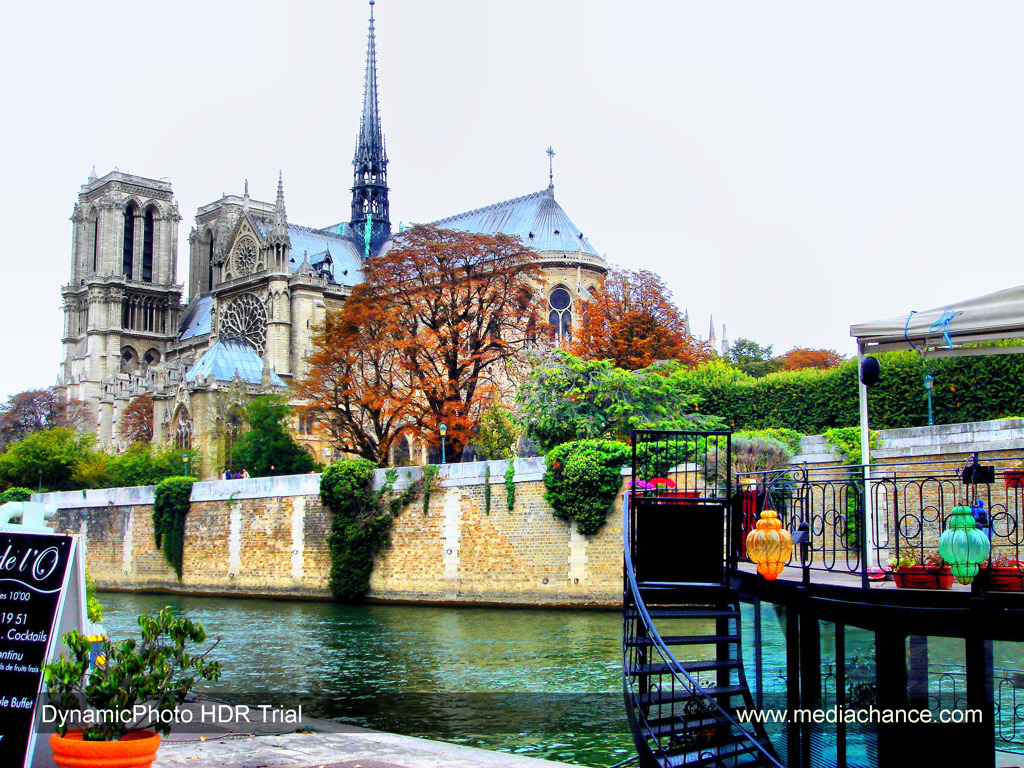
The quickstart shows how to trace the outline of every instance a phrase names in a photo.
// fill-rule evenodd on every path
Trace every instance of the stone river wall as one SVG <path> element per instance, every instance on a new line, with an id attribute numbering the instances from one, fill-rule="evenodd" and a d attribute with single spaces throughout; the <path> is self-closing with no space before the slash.
<path id="1" fill-rule="evenodd" d="M 575 526 L 555 518 L 543 497 L 543 459 L 516 459 L 515 464 L 515 506 L 510 512 L 506 506 L 505 461 L 490 461 L 491 510 L 487 513 L 484 489 L 486 462 L 441 467 L 441 488 L 432 494 L 426 515 L 418 498 L 393 523 L 391 546 L 380 555 L 371 579 L 371 600 L 610 607 L 621 603 L 621 500 L 599 533 L 588 537 L 576 533 Z M 56 528 L 86 536 L 88 570 L 100 588 L 249 596 L 328 597 L 329 555 L 326 544 L 331 522 L 319 499 L 319 474 L 195 483 L 186 523 L 183 574 L 181 583 L 154 545 L 152 519 L 153 487 L 144 487 L 43 494 L 34 498 L 59 506 Z M 402 468 L 397 489 L 419 476 L 420 468 Z"/>

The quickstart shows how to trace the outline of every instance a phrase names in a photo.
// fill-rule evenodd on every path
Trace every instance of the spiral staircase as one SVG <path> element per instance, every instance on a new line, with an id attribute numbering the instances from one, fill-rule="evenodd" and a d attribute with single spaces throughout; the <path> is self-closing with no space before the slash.
<path id="1" fill-rule="evenodd" d="M 744 712 L 754 709 L 753 699 L 744 674 L 741 643 L 741 618 L 738 594 L 725 583 L 723 562 L 728 543 L 724 541 L 726 512 L 731 502 L 728 475 L 720 486 L 675 490 L 673 496 L 630 490 L 624 503 L 624 596 L 623 675 L 626 710 L 641 766 L 707 766 L 711 768 L 782 767 L 761 724 L 741 722 Z M 634 451 L 633 478 L 644 478 L 653 468 L 644 466 L 645 452 Z M 633 445 L 661 439 L 657 433 L 636 433 Z M 729 435 L 723 434 L 724 461 L 728 467 Z"/>

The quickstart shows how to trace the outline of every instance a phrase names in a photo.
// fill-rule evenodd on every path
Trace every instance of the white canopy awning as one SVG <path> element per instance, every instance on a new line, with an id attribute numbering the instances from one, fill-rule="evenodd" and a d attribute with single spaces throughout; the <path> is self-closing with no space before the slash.
<path id="1" fill-rule="evenodd" d="M 861 354 L 897 350 L 915 349 L 924 355 L 939 356 L 1024 352 L 1024 347 L 1013 347 L 970 349 L 962 346 L 1008 339 L 1024 338 L 1024 285 L 920 312 L 851 326 L 850 332 L 857 340 Z"/>

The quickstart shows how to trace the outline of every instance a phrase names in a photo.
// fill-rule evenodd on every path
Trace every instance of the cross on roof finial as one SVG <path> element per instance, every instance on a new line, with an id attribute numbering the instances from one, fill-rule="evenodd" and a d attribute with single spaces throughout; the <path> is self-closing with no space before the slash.
<path id="1" fill-rule="evenodd" d="M 553 148 L 549 145 L 546 152 L 549 158 L 549 189 L 553 189 L 553 159 L 555 155 Z"/>

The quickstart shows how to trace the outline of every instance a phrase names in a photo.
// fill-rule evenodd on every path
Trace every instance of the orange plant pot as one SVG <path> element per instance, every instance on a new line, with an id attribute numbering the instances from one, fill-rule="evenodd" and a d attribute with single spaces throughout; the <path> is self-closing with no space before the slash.
<path id="1" fill-rule="evenodd" d="M 940 568 L 927 568 L 922 565 L 914 565 L 908 569 L 898 570 L 893 573 L 893 579 L 897 587 L 902 588 L 933 589 L 951 589 L 954 579 L 951 568 L 948 564 Z"/>
<path id="2" fill-rule="evenodd" d="M 129 733 L 120 741 L 83 741 L 81 732 L 68 732 L 63 738 L 58 734 L 51 735 L 50 742 L 54 760 L 58 768 L 151 768 L 162 738 L 152 731 L 142 730 Z"/>

